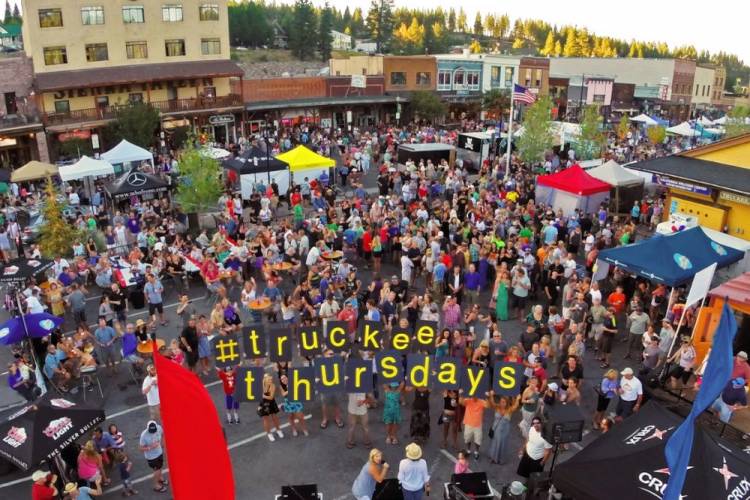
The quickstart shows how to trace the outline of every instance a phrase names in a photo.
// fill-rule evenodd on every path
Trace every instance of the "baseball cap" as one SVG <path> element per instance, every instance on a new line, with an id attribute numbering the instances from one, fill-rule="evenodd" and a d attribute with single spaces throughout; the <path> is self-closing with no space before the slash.
<path id="1" fill-rule="evenodd" d="M 732 382 L 733 386 L 738 387 L 744 387 L 745 383 L 745 379 L 742 377 L 738 377 L 733 379 L 732 378 Z"/>
<path id="2" fill-rule="evenodd" d="M 147 430 L 151 433 L 156 433 L 158 428 L 156 421 L 152 420 L 148 422 L 147 426 Z"/>
<path id="3" fill-rule="evenodd" d="M 743 359 L 747 360 L 748 359 L 748 355 L 745 351 L 741 351 L 737 353 L 737 357 Z"/>
<path id="4" fill-rule="evenodd" d="M 39 469 L 32 474 L 31 478 L 33 482 L 36 482 L 47 477 L 48 473 Z"/>
<path id="5" fill-rule="evenodd" d="M 558 384 L 553 382 L 548 384 L 548 389 L 554 392 L 555 392 L 559 390 L 559 386 L 557 385 Z"/>
<path id="6" fill-rule="evenodd" d="M 634 373 L 632 369 L 633 368 L 627 367 L 620 372 L 623 375 L 633 375 L 633 373 Z"/>

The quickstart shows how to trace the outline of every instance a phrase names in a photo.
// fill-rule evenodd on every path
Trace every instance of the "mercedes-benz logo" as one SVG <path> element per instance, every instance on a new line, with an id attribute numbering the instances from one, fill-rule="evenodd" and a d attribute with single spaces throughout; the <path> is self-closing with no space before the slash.
<path id="1" fill-rule="evenodd" d="M 142 186 L 147 183 L 147 178 L 143 173 L 135 172 L 128 175 L 127 181 L 130 186 L 137 187 Z"/>

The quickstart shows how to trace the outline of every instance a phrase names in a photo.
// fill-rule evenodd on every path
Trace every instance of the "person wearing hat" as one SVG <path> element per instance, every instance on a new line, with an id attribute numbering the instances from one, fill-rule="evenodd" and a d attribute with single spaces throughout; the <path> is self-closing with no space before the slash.
<path id="1" fill-rule="evenodd" d="M 616 415 L 619 421 L 630 416 L 632 413 L 637 412 L 640 408 L 643 396 L 642 384 L 638 378 L 634 377 L 634 371 L 629 367 L 627 367 L 620 372 L 622 376 L 618 389 L 619 399 L 616 410 Z"/>
<path id="2" fill-rule="evenodd" d="M 693 346 L 691 337 L 684 334 L 681 338 L 681 343 L 679 347 L 668 360 L 669 363 L 678 363 L 669 371 L 670 383 L 672 389 L 676 389 L 678 379 L 682 381 L 683 387 L 687 387 L 691 376 L 693 372 L 697 354 Z"/>
<path id="3" fill-rule="evenodd" d="M 100 496 L 103 494 L 100 480 L 97 480 L 95 484 L 96 488 L 94 489 L 88 486 L 78 486 L 74 483 L 68 483 L 65 485 L 64 492 L 70 500 L 90 500 L 96 496 Z"/>
<path id="4" fill-rule="evenodd" d="M 150 420 L 147 425 L 146 429 L 141 433 L 139 444 L 139 448 L 143 452 L 149 466 L 153 471 L 152 477 L 153 479 L 153 489 L 157 492 L 167 492 L 168 481 L 162 477 L 162 470 L 164 463 L 163 450 L 162 446 L 163 432 L 161 426 L 154 420 Z"/>
<path id="5" fill-rule="evenodd" d="M 33 484 L 32 485 L 32 500 L 52 500 L 58 497 L 58 492 L 54 485 L 57 479 L 57 476 L 51 473 L 40 470 L 36 470 L 31 476 Z"/>
<path id="6" fill-rule="evenodd" d="M 404 500 L 421 500 L 425 491 L 429 496 L 430 488 L 430 478 L 426 462 L 422 457 L 422 450 L 420 446 L 415 443 L 411 443 L 405 447 L 406 458 L 400 461 L 398 473 L 398 479 L 402 488 Z"/>
<path id="7" fill-rule="evenodd" d="M 748 354 L 744 351 L 739 351 L 734 358 L 733 362 L 733 366 L 731 378 L 743 377 L 746 381 L 750 380 L 750 366 L 748 363 Z"/>
<path id="8" fill-rule="evenodd" d="M 728 382 L 720 395 L 711 406 L 711 410 L 715 411 L 720 420 L 725 423 L 729 423 L 734 411 L 747 408 L 748 407 L 747 394 L 745 389 L 746 379 L 742 377 L 735 377 Z"/>

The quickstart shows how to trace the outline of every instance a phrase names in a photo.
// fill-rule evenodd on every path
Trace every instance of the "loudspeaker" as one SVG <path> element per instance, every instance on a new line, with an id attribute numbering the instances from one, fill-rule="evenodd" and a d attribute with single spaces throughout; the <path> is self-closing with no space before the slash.
<path id="1" fill-rule="evenodd" d="M 451 483 L 462 492 L 473 497 L 482 497 L 491 494 L 488 484 L 486 472 L 471 472 L 473 473 L 453 474 L 451 477 Z"/>
<path id="2" fill-rule="evenodd" d="M 551 479 L 551 473 L 546 471 L 532 473 L 530 476 L 527 485 L 527 489 L 526 500 L 546 500 L 548 497 L 548 492 L 552 484 Z"/>
<path id="3" fill-rule="evenodd" d="M 372 500 L 403 500 L 403 493 L 398 479 L 394 478 L 384 480 L 376 486 L 376 489 L 372 497 Z"/>
<path id="4" fill-rule="evenodd" d="M 282 486 L 281 491 L 281 499 L 290 500 L 319 500 L 317 484 L 308 484 L 304 485 L 294 485 Z"/>
<path id="5" fill-rule="evenodd" d="M 576 405 L 567 405 L 558 403 L 548 409 L 548 418 L 544 425 L 542 434 L 545 440 L 552 444 L 562 444 L 576 442 L 580 442 L 583 438 L 584 418 L 581 413 L 580 408 Z"/>

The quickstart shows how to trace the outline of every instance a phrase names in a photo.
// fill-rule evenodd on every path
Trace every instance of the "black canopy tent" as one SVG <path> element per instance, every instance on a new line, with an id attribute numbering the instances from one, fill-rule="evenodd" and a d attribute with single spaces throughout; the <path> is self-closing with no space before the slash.
<path id="1" fill-rule="evenodd" d="M 664 447 L 676 428 L 681 424 L 683 419 L 653 401 L 643 406 L 640 411 L 612 428 L 570 459 L 560 464 L 554 469 L 552 480 L 555 487 L 565 495 L 579 500 L 622 499 L 632 500 L 661 498 L 669 478 L 669 472 L 664 454 Z M 750 455 L 737 448 L 710 435 L 697 426 L 688 470 L 682 492 L 684 498 L 704 499 L 717 498 L 746 498 L 750 490 Z"/>
<path id="2" fill-rule="evenodd" d="M 24 258 L 11 261 L 0 267 L 0 283 L 16 283 L 23 284 L 29 278 L 35 277 L 53 266 L 53 261 L 45 259 L 26 259 Z"/>
<path id="3" fill-rule="evenodd" d="M 255 174 L 287 170 L 288 164 L 272 156 L 267 156 L 264 152 L 257 148 L 250 148 L 240 156 L 236 158 L 225 160 L 222 164 L 223 167 L 235 171 L 238 175 Z"/>
<path id="4" fill-rule="evenodd" d="M 154 175 L 135 170 L 131 170 L 118 178 L 106 186 L 106 190 L 114 201 L 120 201 L 134 195 L 139 196 L 146 194 L 154 194 L 168 191 L 170 186 L 167 182 Z"/>
<path id="5" fill-rule="evenodd" d="M 44 461 L 56 460 L 60 453 L 68 446 L 91 431 L 97 423 L 104 422 L 105 414 L 103 409 L 77 403 L 49 392 L 35 402 L 10 415 L 6 420 L 0 423 L 0 455 L 23 470 L 28 470 Z"/>

